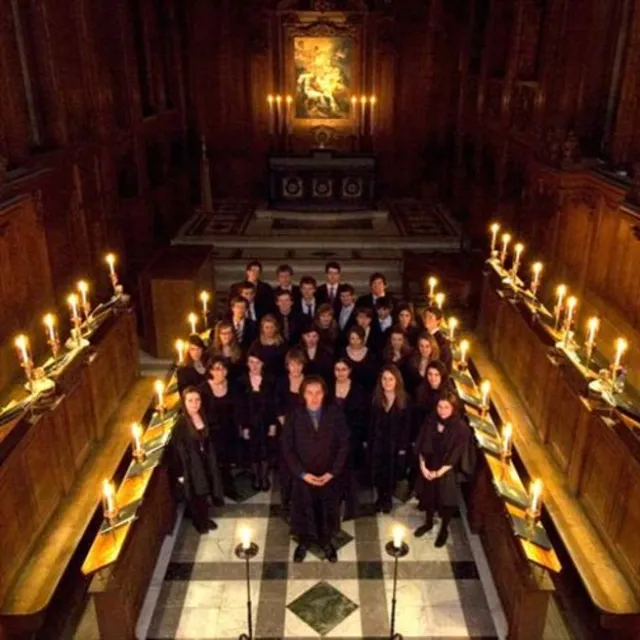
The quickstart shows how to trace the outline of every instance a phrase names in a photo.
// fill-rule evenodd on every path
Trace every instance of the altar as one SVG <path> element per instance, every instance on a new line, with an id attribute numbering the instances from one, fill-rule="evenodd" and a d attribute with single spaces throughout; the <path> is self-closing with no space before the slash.
<path id="1" fill-rule="evenodd" d="M 268 158 L 269 184 L 269 208 L 284 210 L 341 211 L 361 211 L 373 209 L 376 195 L 375 182 L 376 157 L 371 153 L 350 154 L 326 149 L 317 149 L 305 154 L 274 154 Z"/>

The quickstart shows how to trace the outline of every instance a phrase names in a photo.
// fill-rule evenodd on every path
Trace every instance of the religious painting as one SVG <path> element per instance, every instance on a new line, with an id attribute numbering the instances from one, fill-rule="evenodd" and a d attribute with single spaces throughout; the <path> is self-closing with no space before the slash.
<path id="1" fill-rule="evenodd" d="M 348 119 L 351 115 L 351 93 L 353 85 L 354 42 L 351 37 L 294 37 L 295 90 L 295 117 L 301 119 L 325 119 L 330 120 Z"/>

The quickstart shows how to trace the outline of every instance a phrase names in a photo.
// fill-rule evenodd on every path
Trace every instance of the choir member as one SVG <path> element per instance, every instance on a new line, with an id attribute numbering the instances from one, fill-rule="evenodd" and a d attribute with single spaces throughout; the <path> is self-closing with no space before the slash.
<path id="1" fill-rule="evenodd" d="M 376 490 L 376 510 L 389 514 L 392 507 L 392 497 L 397 481 L 404 478 L 407 465 L 406 455 L 411 427 L 411 408 L 409 398 L 405 391 L 401 373 L 395 365 L 386 365 L 382 368 L 374 393 L 371 411 L 369 445 L 373 484 Z"/>
<path id="2" fill-rule="evenodd" d="M 284 358 L 286 354 L 286 346 L 279 329 L 278 323 L 273 315 L 267 314 L 261 320 L 259 326 L 259 333 L 258 337 L 251 346 L 251 351 L 260 353 L 260 357 L 265 364 L 266 372 L 275 377 L 279 376 L 284 371 Z"/>
<path id="3" fill-rule="evenodd" d="M 315 543 L 323 549 L 326 557 L 330 562 L 337 562 L 337 553 L 331 539 L 340 529 L 340 501 L 341 479 L 348 455 L 349 435 L 343 411 L 334 403 L 328 401 L 325 383 L 320 377 L 307 377 L 302 384 L 301 391 L 305 406 L 296 409 L 287 421 L 282 440 L 283 453 L 293 479 L 291 532 L 299 541 L 294 553 L 294 562 L 303 562 L 309 545 Z"/>
<path id="4" fill-rule="evenodd" d="M 415 432 L 413 442 L 424 421 L 435 412 L 439 399 L 446 394 L 455 393 L 455 386 L 451 380 L 445 365 L 439 360 L 433 360 L 427 366 L 425 377 L 416 389 L 414 400 L 414 428 Z"/>
<path id="5" fill-rule="evenodd" d="M 302 351 L 306 359 L 305 371 L 305 375 L 310 376 L 319 376 L 328 384 L 333 380 L 333 360 L 331 355 L 320 342 L 320 332 L 318 328 L 314 323 L 303 329 L 302 338 L 300 345 Z"/>
<path id="6" fill-rule="evenodd" d="M 294 272 L 292 267 L 286 263 L 277 267 L 276 276 L 277 284 L 273 291 L 276 301 L 279 293 L 286 291 L 290 293 L 294 304 L 297 307 L 300 301 L 301 295 L 299 286 L 293 283 Z"/>
<path id="7" fill-rule="evenodd" d="M 209 516 L 209 499 L 215 504 L 221 504 L 223 500 L 222 483 L 218 473 L 215 445 L 211 427 L 203 411 L 202 401 L 200 393 L 195 387 L 187 386 L 181 394 L 183 410 L 177 420 L 172 432 L 171 447 L 179 465 L 181 481 L 189 512 L 194 526 L 199 533 L 203 534 L 216 529 L 217 525 Z"/>
<path id="8" fill-rule="evenodd" d="M 396 364 L 401 373 L 405 382 L 405 389 L 407 386 L 407 381 L 411 375 L 410 364 L 413 352 L 410 346 L 405 332 L 399 325 L 395 325 L 389 330 L 387 343 L 382 352 L 382 359 L 385 364 Z"/>
<path id="9" fill-rule="evenodd" d="M 178 390 L 181 394 L 187 386 L 199 387 L 207 378 L 207 372 L 204 360 L 206 348 L 204 343 L 198 335 L 194 334 L 188 338 L 188 340 L 185 364 L 178 367 L 176 371 Z"/>
<path id="10" fill-rule="evenodd" d="M 230 301 L 230 320 L 233 326 L 236 336 L 237 341 L 243 352 L 246 352 L 257 335 L 257 323 L 250 318 L 249 309 L 249 303 L 244 297 L 236 296 Z"/>
<path id="11" fill-rule="evenodd" d="M 469 462 L 473 445 L 470 429 L 460 414 L 458 399 L 454 394 L 446 394 L 439 399 L 435 413 L 427 419 L 421 429 L 417 444 L 419 474 L 416 489 L 420 507 L 426 511 L 426 523 L 416 529 L 415 536 L 420 538 L 433 528 L 434 515 L 437 510 L 441 518 L 441 526 L 435 542 L 436 547 L 445 546 L 448 536 L 448 526 L 457 506 L 458 498 L 458 485 L 457 476 L 459 471 L 470 471 Z"/>
<path id="12" fill-rule="evenodd" d="M 368 438 L 368 413 L 369 405 L 364 390 L 355 382 L 351 378 L 351 364 L 346 358 L 339 358 L 334 365 L 334 371 L 335 379 L 333 389 L 333 396 L 336 403 L 344 412 L 350 436 L 349 454 L 343 477 L 343 498 L 345 505 L 344 520 L 349 520 L 355 518 L 357 509 L 357 488 L 356 471 L 362 467 L 364 459 L 364 446 Z"/>
<path id="13" fill-rule="evenodd" d="M 440 328 L 442 322 L 443 314 L 442 310 L 435 307 L 428 307 L 423 314 L 424 322 L 426 329 L 435 339 L 438 344 L 440 351 L 439 359 L 446 365 L 448 371 L 451 372 L 452 368 L 452 353 L 448 338 L 442 332 Z"/>
<path id="14" fill-rule="evenodd" d="M 317 305 L 317 301 L 315 297 L 316 289 L 316 280 L 310 276 L 305 276 L 301 278 L 300 283 L 301 298 L 299 306 L 299 310 L 307 324 L 310 324 L 313 320 L 315 316 Z"/>
<path id="15" fill-rule="evenodd" d="M 386 277 L 381 273 L 377 272 L 370 275 L 369 281 L 370 293 L 362 296 L 357 300 L 356 305 L 358 307 L 363 307 L 374 310 L 377 299 L 385 296 L 389 297 L 393 309 L 395 300 L 386 292 L 387 286 L 387 282 Z"/>
<path id="16" fill-rule="evenodd" d="M 339 314 L 341 306 L 341 292 L 342 286 L 340 282 L 341 276 L 341 267 L 339 263 L 334 261 L 329 261 L 325 266 L 326 282 L 319 286 L 316 293 L 316 297 L 318 304 L 323 304 L 327 303 L 331 305 L 336 315 Z"/>
<path id="17" fill-rule="evenodd" d="M 379 351 L 380 343 L 379 329 L 376 323 L 373 322 L 374 317 L 374 313 L 369 307 L 357 307 L 355 312 L 356 316 L 356 325 L 361 327 L 364 332 L 364 344 L 370 349 L 373 354 L 378 355 Z"/>
<path id="18" fill-rule="evenodd" d="M 337 344 L 339 333 L 338 325 L 335 319 L 335 315 L 334 308 L 328 303 L 323 303 L 318 306 L 315 319 L 315 323 L 318 330 L 320 343 L 332 357 Z"/>
<path id="19" fill-rule="evenodd" d="M 409 303 L 403 302 L 397 305 L 396 310 L 397 323 L 405 332 L 409 343 L 412 348 L 416 348 L 418 336 L 421 334 L 422 329 L 415 317 L 412 306 Z"/>
<path id="20" fill-rule="evenodd" d="M 358 383 L 365 391 L 369 397 L 373 391 L 375 384 L 378 368 L 376 359 L 372 352 L 364 343 L 364 339 L 365 335 L 364 330 L 361 326 L 353 326 L 348 333 L 348 344 L 345 350 L 345 356 L 351 365 L 352 373 L 352 379 Z"/>
<path id="21" fill-rule="evenodd" d="M 232 323 L 222 320 L 215 325 L 212 344 L 210 350 L 212 357 L 218 357 L 225 361 L 229 372 L 229 381 L 233 384 L 237 383 L 243 375 L 245 369 L 242 349 L 238 343 L 237 336 Z"/>
<path id="22" fill-rule="evenodd" d="M 440 358 L 440 349 L 436 340 L 429 332 L 423 332 L 418 337 L 416 350 L 411 358 L 409 367 L 410 371 L 410 375 L 407 381 L 407 388 L 413 397 L 417 388 L 425 378 L 429 363 Z"/>
<path id="23" fill-rule="evenodd" d="M 337 316 L 339 331 L 339 346 L 345 347 L 347 343 L 347 332 L 356 323 L 355 316 L 356 307 L 355 304 L 355 289 L 349 284 L 345 284 L 341 286 L 340 295 L 340 310 Z"/>
<path id="24" fill-rule="evenodd" d="M 256 260 L 252 260 L 246 265 L 245 272 L 245 282 L 232 285 L 229 298 L 230 299 L 236 295 L 242 295 L 239 289 L 246 288 L 247 283 L 253 285 L 254 291 L 254 300 L 256 317 L 251 316 L 253 320 L 257 321 L 261 319 L 263 315 L 272 311 L 273 301 L 273 293 L 271 287 L 261 280 L 262 270 L 262 265 L 260 261 Z"/>
<path id="25" fill-rule="evenodd" d="M 256 300 L 256 288 L 254 284 L 247 281 L 248 282 L 243 282 L 238 285 L 238 295 L 247 301 L 246 319 L 257 325 L 262 316 L 261 310 L 258 307 Z"/>
<path id="26" fill-rule="evenodd" d="M 269 465 L 275 461 L 277 434 L 277 422 L 275 402 L 275 381 L 265 373 L 260 351 L 256 350 L 250 350 L 247 359 L 247 372 L 244 377 L 243 382 L 244 393 L 243 406 L 242 437 L 248 445 L 253 477 L 253 486 L 255 490 L 269 491 L 271 487 L 269 476 Z"/>
<path id="27" fill-rule="evenodd" d="M 391 301 L 386 295 L 377 299 L 375 303 L 375 317 L 373 321 L 374 327 L 372 332 L 375 340 L 375 348 L 378 353 L 382 352 L 387 342 L 389 334 L 393 324 Z"/>
<path id="28" fill-rule="evenodd" d="M 232 385 L 228 378 L 229 373 L 228 366 L 223 358 L 218 357 L 211 360 L 208 368 L 210 377 L 200 388 L 206 420 L 211 432 L 219 466 L 221 472 L 224 494 L 231 499 L 236 500 L 238 496 L 233 479 L 231 469 L 238 461 L 238 450 L 239 430 L 242 418 L 241 410 L 242 406 L 242 400 L 241 395 L 237 388 Z"/>
<path id="29" fill-rule="evenodd" d="M 276 290 L 275 298 L 277 310 L 274 315 L 279 325 L 279 329 L 281 334 L 288 345 L 293 345 L 298 343 L 301 337 L 301 333 L 303 326 L 302 318 L 294 306 L 294 301 L 291 293 L 286 290 Z"/>

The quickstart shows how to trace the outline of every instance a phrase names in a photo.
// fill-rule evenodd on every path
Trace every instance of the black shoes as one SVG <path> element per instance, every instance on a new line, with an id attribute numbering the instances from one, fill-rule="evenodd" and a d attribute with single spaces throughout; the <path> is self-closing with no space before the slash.
<path id="1" fill-rule="evenodd" d="M 295 563 L 299 563 L 303 562 L 306 556 L 307 552 L 307 547 L 303 544 L 298 544 L 294 552 L 293 560 Z"/>
<path id="2" fill-rule="evenodd" d="M 261 490 L 264 492 L 268 492 L 271 488 L 271 483 L 269 479 L 268 474 L 265 474 L 263 477 L 261 486 Z"/>
<path id="3" fill-rule="evenodd" d="M 439 547 L 438 548 L 442 547 L 446 544 L 448 537 L 448 528 L 441 528 L 436 539 L 435 543 L 435 547 Z"/>
<path id="4" fill-rule="evenodd" d="M 414 535 L 416 538 L 420 538 L 430 531 L 431 531 L 434 525 L 433 520 L 429 520 L 423 525 L 422 525 L 415 530 Z"/>
<path id="5" fill-rule="evenodd" d="M 337 552 L 333 544 L 329 543 L 329 544 L 325 546 L 323 550 L 324 550 L 325 556 L 328 561 L 332 563 L 336 563 L 338 559 Z"/>

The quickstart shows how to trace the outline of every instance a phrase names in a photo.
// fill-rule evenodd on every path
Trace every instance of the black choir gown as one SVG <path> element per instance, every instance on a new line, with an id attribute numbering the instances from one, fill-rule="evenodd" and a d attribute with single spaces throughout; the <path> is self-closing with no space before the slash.
<path id="1" fill-rule="evenodd" d="M 335 396 L 335 384 L 334 387 L 334 400 L 337 405 L 341 407 L 345 415 L 350 435 L 350 446 L 348 462 L 348 466 L 352 469 L 358 469 L 362 467 L 364 460 L 364 444 L 368 442 L 368 432 L 370 403 L 365 392 L 359 384 L 352 380 L 349 392 L 345 398 L 339 398 Z"/>
<path id="2" fill-rule="evenodd" d="M 377 358 L 369 348 L 367 353 L 363 359 L 359 361 L 352 360 L 345 349 L 343 356 L 349 362 L 352 369 L 351 375 L 351 379 L 359 385 L 370 398 L 375 386 L 380 366 Z"/>
<path id="3" fill-rule="evenodd" d="M 203 365 L 200 371 L 196 370 L 192 361 L 190 363 L 177 368 L 176 373 L 178 389 L 180 395 L 186 387 L 192 386 L 198 388 L 207 381 L 208 375 Z"/>
<path id="4" fill-rule="evenodd" d="M 255 391 L 252 387 L 249 374 L 245 374 L 242 380 L 243 396 L 243 417 L 242 426 L 249 428 L 250 436 L 248 444 L 250 462 L 255 463 L 264 462 L 273 457 L 274 448 L 277 438 L 268 436 L 270 425 L 277 425 L 275 389 L 275 384 L 273 379 L 267 376 L 263 376 L 259 391 Z"/>
<path id="5" fill-rule="evenodd" d="M 307 362 L 305 365 L 304 372 L 305 376 L 318 376 L 322 378 L 328 386 L 332 383 L 333 377 L 333 358 L 331 353 L 327 351 L 325 347 L 320 344 L 317 348 L 313 359 L 309 358 L 308 350 L 302 349 L 307 357 Z"/>
<path id="6" fill-rule="evenodd" d="M 268 345 L 262 344 L 258 338 L 249 349 L 257 352 L 264 365 L 264 369 L 265 373 L 274 378 L 279 377 L 285 370 L 284 362 L 287 350 L 286 342 L 279 345 Z"/>
<path id="7" fill-rule="evenodd" d="M 323 407 L 318 429 L 315 429 L 311 417 L 305 407 L 299 407 L 290 416 L 283 434 L 282 443 L 283 454 L 293 479 L 293 486 L 291 520 L 291 533 L 305 543 L 315 542 L 324 547 L 340 529 L 340 496 L 342 487 L 341 478 L 347 460 L 349 445 L 349 433 L 343 411 L 334 403 L 328 403 Z M 321 488 L 307 484 L 302 478 L 303 473 L 310 473 L 319 477 L 328 472 L 333 475 L 333 479 Z"/>

